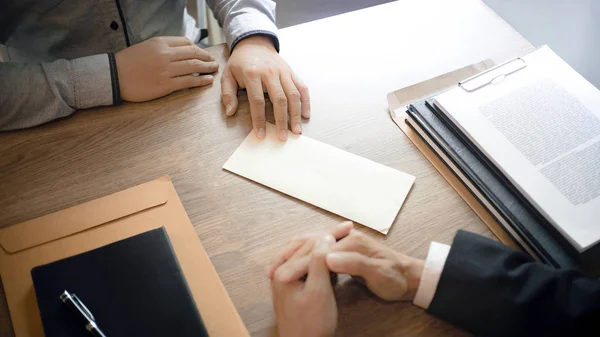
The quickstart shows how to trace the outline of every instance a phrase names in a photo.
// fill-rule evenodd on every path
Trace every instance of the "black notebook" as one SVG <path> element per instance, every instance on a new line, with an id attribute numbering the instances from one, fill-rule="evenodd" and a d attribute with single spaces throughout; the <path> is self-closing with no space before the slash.
<path id="1" fill-rule="evenodd" d="M 542 261 L 557 267 L 580 269 L 590 274 L 596 274 L 593 267 L 588 265 L 546 220 L 537 213 L 501 173 L 472 146 L 447 123 L 449 123 L 431 102 L 423 101 L 411 105 L 408 110 L 409 121 L 418 125 L 411 125 L 422 137 L 426 136 L 430 140 L 424 139 L 431 147 L 436 146 L 448 159 L 441 158 L 453 171 L 460 170 L 457 175 L 496 219 L 519 244 L 533 255 Z M 438 150 L 433 150 L 439 155 Z"/>
<path id="2" fill-rule="evenodd" d="M 93 314 L 100 329 L 109 337 L 161 336 L 198 337 L 208 336 L 203 323 L 164 228 L 159 228 L 94 250 L 32 269 L 31 273 L 38 305 L 46 337 L 89 337 L 90 334 L 72 312 L 59 298 L 64 290 L 76 295 Z"/>

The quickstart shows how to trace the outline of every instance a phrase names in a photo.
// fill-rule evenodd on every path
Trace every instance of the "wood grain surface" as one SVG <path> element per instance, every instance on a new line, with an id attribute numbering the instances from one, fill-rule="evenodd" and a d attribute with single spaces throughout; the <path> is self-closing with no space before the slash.
<path id="1" fill-rule="evenodd" d="M 337 216 L 222 170 L 223 164 L 252 129 L 247 101 L 242 93 L 239 112 L 234 117 L 225 117 L 220 101 L 220 73 L 212 86 L 181 91 L 150 102 L 80 111 L 68 118 L 27 130 L 0 134 L 0 228 L 14 224 L 122 190 L 166 174 L 170 176 L 199 237 L 252 336 L 275 336 L 275 326 L 269 283 L 264 270 L 278 251 L 295 235 L 326 228 L 343 220 Z M 416 176 L 416 182 L 387 236 L 359 228 L 390 247 L 420 258 L 425 258 L 431 240 L 450 244 L 456 230 L 463 229 L 493 237 L 486 227 L 388 117 L 385 97 L 388 92 L 488 58 L 498 62 L 531 48 L 530 44 L 478 0 L 403 0 L 394 3 L 290 28 L 281 32 L 282 54 L 305 80 L 312 91 L 313 117 L 304 123 L 304 135 Z M 340 316 L 338 336 L 463 336 L 467 334 L 407 303 L 383 303 L 350 279 L 341 277 L 336 292 Z M 2 290 L 0 297 L 0 337 L 14 336 Z M 207 50 L 224 65 L 227 55 L 226 47 L 216 46 Z M 446 53 L 405 53 L 404 47 L 412 45 L 432 51 L 442 48 Z M 403 18 L 407 31 L 395 32 L 399 16 Z M 352 42 L 371 40 L 372 46 L 358 49 Z M 267 105 L 268 119 L 272 121 L 272 107 Z M 368 59 L 368 69 L 358 67 Z"/>
<path id="2" fill-rule="evenodd" d="M 186 90 L 152 102 L 82 111 L 69 118 L 29 130 L 0 134 L 0 206 L 0 225 L 7 226 L 116 192 L 166 174 L 170 176 L 201 240 L 249 330 L 253 336 L 272 336 L 274 324 L 269 285 L 264 270 L 275 254 L 292 236 L 325 228 L 343 220 L 337 216 L 222 170 L 221 166 L 251 130 L 248 105 L 244 98 L 237 116 L 228 119 L 222 112 L 219 85 L 205 88 Z M 368 122 L 362 120 L 360 133 L 355 130 L 357 120 L 345 118 L 327 132 L 305 132 L 308 136 L 327 142 L 334 138 L 343 149 L 415 175 L 417 180 L 389 235 L 385 237 L 367 229 L 360 228 L 391 246 L 412 255 L 424 258 L 431 240 L 449 243 L 457 229 L 461 228 L 491 236 L 486 228 L 456 193 L 385 115 Z M 337 290 L 340 315 L 339 336 L 400 336 L 463 335 L 449 325 L 430 317 L 408 303 L 382 303 L 349 279 L 343 279 Z M 0 303 L 0 336 L 12 336 L 6 302 Z M 226 54 L 225 47 L 210 48 L 211 54 L 224 63 Z"/>

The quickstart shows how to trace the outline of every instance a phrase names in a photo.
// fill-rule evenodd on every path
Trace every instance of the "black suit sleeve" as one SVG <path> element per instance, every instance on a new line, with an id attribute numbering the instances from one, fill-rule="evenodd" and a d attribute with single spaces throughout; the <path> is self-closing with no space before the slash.
<path id="1" fill-rule="evenodd" d="M 526 254 L 507 247 L 502 244 L 468 232 L 459 231 L 454 240 L 439 281 L 434 298 L 428 309 L 429 313 L 475 334 L 492 337 L 497 336 L 600 336 L 600 280 L 586 277 L 574 270 L 561 270 L 535 262 Z"/>

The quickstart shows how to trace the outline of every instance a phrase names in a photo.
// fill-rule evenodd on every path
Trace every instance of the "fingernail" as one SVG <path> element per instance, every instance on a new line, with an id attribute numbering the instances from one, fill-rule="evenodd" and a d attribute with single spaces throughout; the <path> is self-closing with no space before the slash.
<path id="1" fill-rule="evenodd" d="M 287 130 L 283 130 L 283 129 L 279 131 L 279 139 L 283 141 L 287 140 L 288 133 Z"/>
<path id="2" fill-rule="evenodd" d="M 232 116 L 233 114 L 233 108 L 231 104 L 227 104 L 225 109 L 226 111 L 226 115 L 228 116 Z"/>
<path id="3" fill-rule="evenodd" d="M 264 139 L 266 135 L 265 129 L 263 128 L 259 128 L 258 133 L 258 138 L 260 139 Z"/>
<path id="4" fill-rule="evenodd" d="M 219 64 L 215 62 L 214 62 L 210 65 L 214 68 L 218 68 L 219 66 Z"/>
<path id="5" fill-rule="evenodd" d="M 353 227 L 353 222 L 351 221 L 345 221 L 340 224 L 343 227 Z"/>
<path id="6" fill-rule="evenodd" d="M 298 134 L 301 134 L 302 132 L 302 128 L 300 123 L 296 123 L 294 126 L 294 132 Z"/>

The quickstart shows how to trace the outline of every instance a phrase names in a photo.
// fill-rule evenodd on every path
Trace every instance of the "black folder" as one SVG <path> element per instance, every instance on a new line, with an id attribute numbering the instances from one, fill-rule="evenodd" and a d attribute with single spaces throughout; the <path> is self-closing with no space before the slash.
<path id="1" fill-rule="evenodd" d="M 585 256 L 577 252 L 566 240 L 528 201 L 496 167 L 478 149 L 432 102 L 426 100 L 410 105 L 407 112 L 409 124 L 455 173 L 496 219 L 507 231 L 519 245 L 539 260 L 553 266 L 560 268 L 575 268 L 591 275 L 598 275 L 597 260 L 593 258 L 596 254 Z M 441 157 L 439 151 L 445 155 L 447 159 Z M 454 165 L 456 169 L 452 169 L 450 164 Z"/>
<path id="2" fill-rule="evenodd" d="M 160 336 L 201 337 L 208 335 L 164 228 L 160 228 L 71 257 L 32 269 L 31 273 L 38 305 L 46 337 L 89 337 L 90 334 L 72 312 L 59 298 L 64 290 L 76 295 L 85 305 L 94 316 L 99 327 L 108 337 Z"/>

